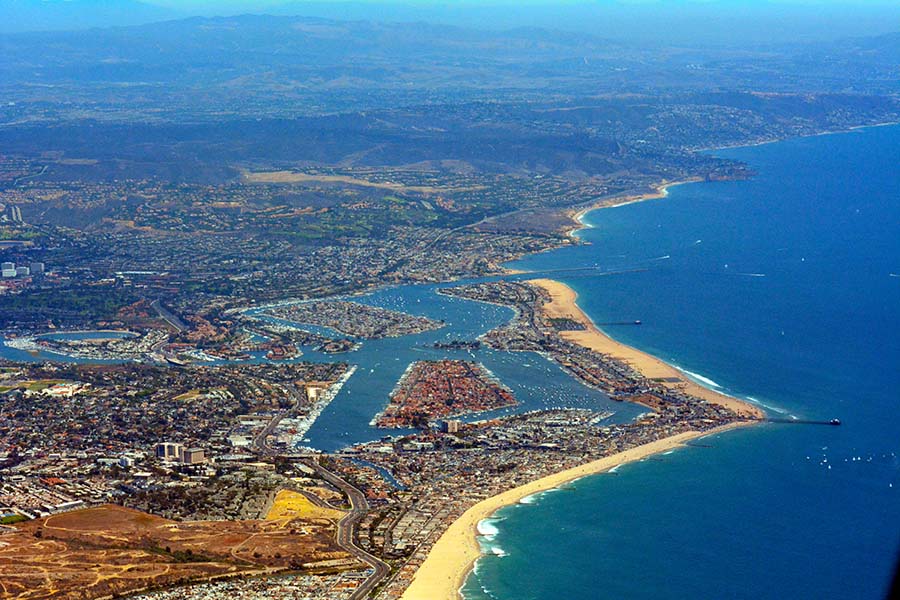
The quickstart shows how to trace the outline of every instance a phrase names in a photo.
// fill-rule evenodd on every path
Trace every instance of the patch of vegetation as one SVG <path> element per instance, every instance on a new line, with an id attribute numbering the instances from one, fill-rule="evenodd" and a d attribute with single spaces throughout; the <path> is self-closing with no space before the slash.
<path id="1" fill-rule="evenodd" d="M 0 326 L 6 326 L 17 323 L 20 318 L 26 316 L 30 319 L 50 319 L 61 322 L 70 322 L 79 323 L 86 320 L 114 318 L 118 310 L 141 299 L 134 290 L 103 287 L 80 286 L 75 288 L 68 289 L 63 293 L 59 290 L 26 290 L 19 294 L 4 296 L 0 306 Z"/>
<path id="2" fill-rule="evenodd" d="M 28 518 L 22 515 L 18 514 L 9 515 L 0 517 L 0 525 L 9 525 L 22 522 L 29 520 Z"/>

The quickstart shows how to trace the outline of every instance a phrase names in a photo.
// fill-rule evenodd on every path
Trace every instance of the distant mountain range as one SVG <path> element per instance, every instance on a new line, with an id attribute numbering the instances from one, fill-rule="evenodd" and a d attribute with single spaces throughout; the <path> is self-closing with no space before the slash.
<path id="1" fill-rule="evenodd" d="M 859 3 L 811 5 L 774 2 L 702 2 L 679 0 L 660 0 L 645 3 L 620 0 L 589 0 L 569 2 L 528 2 L 521 4 L 508 0 L 426 2 L 413 0 L 334 1 L 222 0 L 215 2 L 181 2 L 172 0 L 0 0 L 0 33 L 31 31 L 66 30 L 142 24 L 194 16 L 232 16 L 244 14 L 266 14 L 282 16 L 299 16 L 339 20 L 391 22 L 399 23 L 422 22 L 494 31 L 533 26 L 585 33 L 629 42 L 701 45 L 709 44 L 733 46 L 825 40 L 881 34 L 896 31 L 900 25 L 900 3 Z"/>
<path id="2" fill-rule="evenodd" d="M 188 114 L 284 117 L 469 100 L 536 100 L 610 94 L 658 95 L 684 92 L 759 91 L 769 93 L 819 93 L 893 95 L 900 93 L 900 34 L 809 44 L 770 45 L 764 48 L 729 49 L 625 43 L 587 34 L 524 27 L 503 31 L 420 23 L 327 20 L 322 18 L 246 15 L 230 17 L 196 17 L 142 25 L 60 32 L 0 33 L 0 122 L 106 115 L 181 118 Z M 92 0 L 98 7 L 116 4 L 111 0 Z"/>

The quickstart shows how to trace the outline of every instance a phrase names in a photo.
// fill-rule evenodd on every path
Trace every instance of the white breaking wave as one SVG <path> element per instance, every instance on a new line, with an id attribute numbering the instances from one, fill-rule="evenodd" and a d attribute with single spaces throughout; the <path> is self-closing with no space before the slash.
<path id="1" fill-rule="evenodd" d="M 526 496 L 519 500 L 519 504 L 528 505 L 532 505 L 536 503 L 544 496 L 553 492 L 556 492 L 560 490 L 560 488 L 550 488 L 552 489 L 545 490 Z"/>
<path id="2" fill-rule="evenodd" d="M 483 519 L 478 523 L 477 528 L 478 533 L 488 541 L 492 541 L 499 532 L 499 530 L 490 519 Z"/>
<path id="3" fill-rule="evenodd" d="M 492 599 L 496 600 L 498 597 L 482 584 L 479 584 L 483 593 L 488 597 Z"/>
<path id="4" fill-rule="evenodd" d="M 707 385 L 717 388 L 721 389 L 723 387 L 716 382 L 704 376 L 687 370 L 680 367 L 675 367 L 680 371 L 701 382 Z"/>
<path id="5" fill-rule="evenodd" d="M 787 411 L 781 408 L 767 404 L 751 396 L 745 396 L 746 399 L 750 401 L 763 407 L 781 414 L 785 414 Z"/>

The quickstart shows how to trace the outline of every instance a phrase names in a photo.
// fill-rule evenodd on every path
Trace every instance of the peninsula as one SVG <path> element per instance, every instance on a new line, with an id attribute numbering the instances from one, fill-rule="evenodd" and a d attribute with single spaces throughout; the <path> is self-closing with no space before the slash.
<path id="1" fill-rule="evenodd" d="M 677 389 L 691 395 L 728 408 L 738 414 L 751 418 L 762 418 L 765 414 L 756 406 L 705 387 L 693 381 L 676 368 L 649 354 L 632 347 L 616 341 L 598 329 L 591 319 L 585 314 L 577 304 L 577 293 L 570 287 L 558 281 L 547 279 L 536 279 L 529 282 L 546 291 L 550 297 L 550 302 L 543 305 L 544 314 L 551 319 L 570 319 L 582 324 L 584 328 L 580 330 L 561 331 L 560 336 L 564 339 L 595 351 L 632 366 L 645 377 L 673 389 Z"/>

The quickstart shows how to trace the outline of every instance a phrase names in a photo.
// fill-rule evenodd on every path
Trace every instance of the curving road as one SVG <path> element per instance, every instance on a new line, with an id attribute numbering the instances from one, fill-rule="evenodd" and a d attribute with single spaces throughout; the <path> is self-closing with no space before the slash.
<path id="1" fill-rule="evenodd" d="M 350 501 L 351 509 L 337 524 L 336 541 L 340 547 L 358 559 L 370 565 L 375 571 L 364 581 L 350 597 L 351 600 L 360 600 L 368 597 L 377 585 L 390 574 L 390 566 L 376 557 L 355 545 L 354 538 L 354 529 L 361 518 L 368 512 L 369 506 L 364 494 L 357 488 L 320 465 L 317 461 L 313 459 L 305 463 L 316 471 L 320 477 L 344 492 Z"/>

